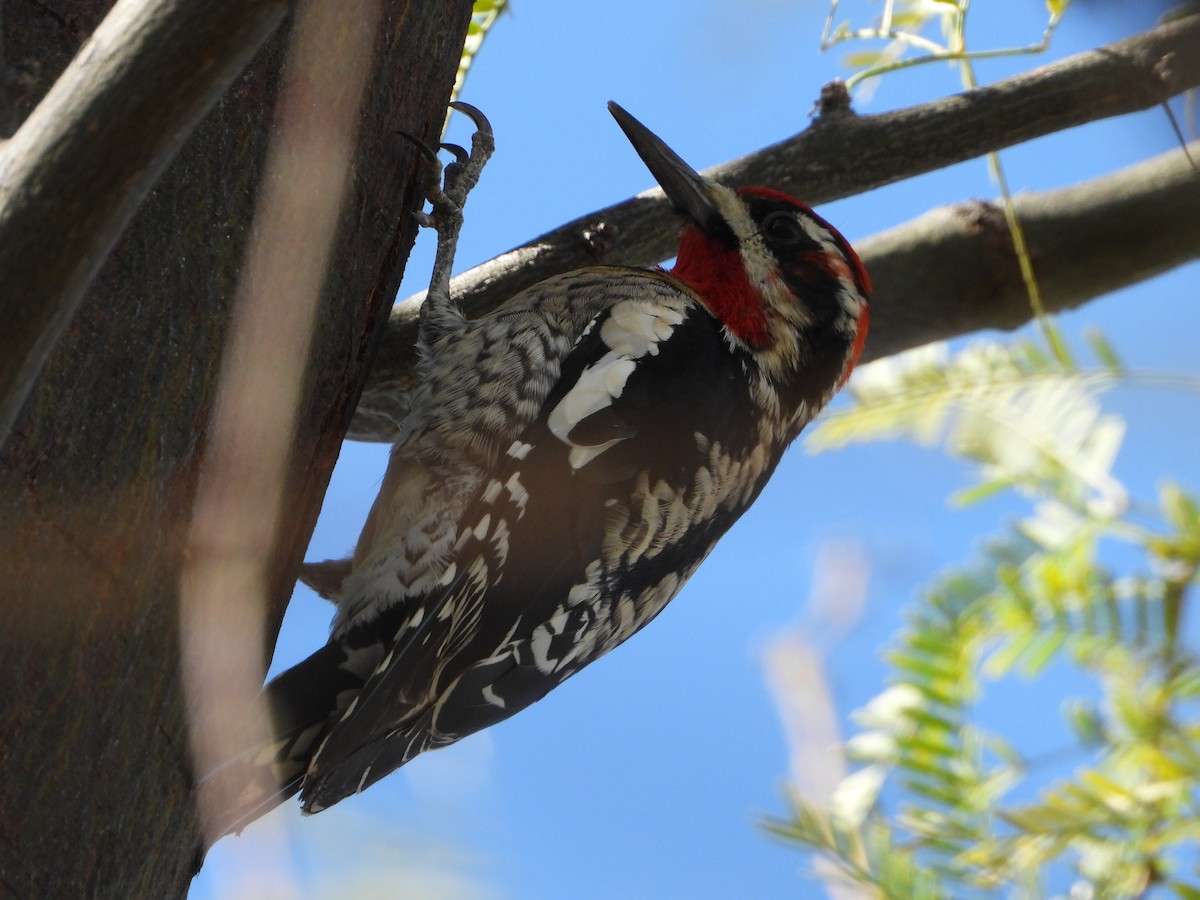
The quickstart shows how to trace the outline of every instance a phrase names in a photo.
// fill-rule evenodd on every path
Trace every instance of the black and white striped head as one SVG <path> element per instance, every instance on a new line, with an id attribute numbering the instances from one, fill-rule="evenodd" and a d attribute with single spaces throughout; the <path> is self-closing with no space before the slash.
<path id="1" fill-rule="evenodd" d="M 723 323 L 730 343 L 751 353 L 765 377 L 780 386 L 799 380 L 810 382 L 802 392 L 807 402 L 821 404 L 848 378 L 862 351 L 868 329 L 870 281 L 858 257 L 838 231 L 804 204 L 782 192 L 765 187 L 730 188 L 699 175 L 657 137 L 615 103 L 609 109 L 682 218 L 683 229 L 673 274 L 692 288 L 712 314 Z"/>

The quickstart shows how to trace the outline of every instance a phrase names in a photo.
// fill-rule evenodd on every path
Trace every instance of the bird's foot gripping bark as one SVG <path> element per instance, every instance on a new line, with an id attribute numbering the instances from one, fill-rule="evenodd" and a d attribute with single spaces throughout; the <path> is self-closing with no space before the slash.
<path id="1" fill-rule="evenodd" d="M 425 160 L 427 184 L 424 192 L 432 211 L 414 213 L 420 224 L 436 231 L 438 236 L 437 249 L 429 289 L 421 310 L 420 327 L 423 341 L 428 345 L 439 334 L 463 321 L 462 313 L 451 300 L 449 284 L 458 238 L 463 222 L 463 207 L 469 193 L 478 182 L 483 169 L 494 150 L 494 135 L 489 121 L 479 109 L 456 100 L 450 107 L 466 115 L 476 126 L 470 151 L 458 145 L 443 142 L 439 147 L 449 152 L 456 158 L 443 168 L 434 149 L 412 135 L 401 132 L 422 150 Z"/>

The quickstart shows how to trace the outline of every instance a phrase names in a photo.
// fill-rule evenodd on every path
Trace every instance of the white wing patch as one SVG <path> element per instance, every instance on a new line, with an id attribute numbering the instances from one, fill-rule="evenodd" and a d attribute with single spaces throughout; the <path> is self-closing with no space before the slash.
<path id="1" fill-rule="evenodd" d="M 653 302 L 626 300 L 614 305 L 610 315 L 601 328 L 601 338 L 610 349 L 621 356 L 636 359 L 648 354 L 653 355 L 657 353 L 657 344 L 670 336 L 674 328 L 684 320 L 685 300 L 673 298 L 661 298 Z"/>
<path id="2" fill-rule="evenodd" d="M 576 382 L 550 413 L 547 423 L 551 433 L 570 448 L 569 461 L 573 469 L 578 470 L 620 441 L 619 437 L 597 444 L 579 444 L 571 439 L 571 433 L 580 422 L 609 406 L 622 395 L 626 384 L 641 358 L 658 354 L 660 343 L 670 337 L 674 329 L 686 318 L 688 299 L 671 297 L 648 302 L 643 300 L 624 300 L 614 305 L 608 318 L 601 327 L 599 335 L 610 351 L 583 371 Z"/>
<path id="3" fill-rule="evenodd" d="M 531 444 L 519 441 L 514 441 L 507 451 L 507 455 L 515 459 L 524 460 L 532 448 Z"/>
<path id="4" fill-rule="evenodd" d="M 517 506 L 519 515 L 523 515 L 529 498 L 529 494 L 521 483 L 518 472 L 514 472 L 507 481 L 504 486 L 508 491 L 513 503 Z"/>

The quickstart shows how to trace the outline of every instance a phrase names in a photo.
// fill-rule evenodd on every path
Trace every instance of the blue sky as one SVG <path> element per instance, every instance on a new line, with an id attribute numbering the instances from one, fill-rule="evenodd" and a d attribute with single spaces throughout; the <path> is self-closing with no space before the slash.
<path id="1" fill-rule="evenodd" d="M 372 789 L 303 821 L 293 805 L 215 848 L 191 895 L 198 899 L 254 896 L 496 898 L 815 897 L 806 858 L 768 838 L 755 825 L 762 814 L 780 813 L 790 751 L 763 669 L 764 651 L 782 631 L 799 629 L 821 654 L 841 720 L 883 688 L 880 654 L 917 590 L 944 567 L 970 559 L 979 539 L 1025 511 L 1016 500 L 1002 499 L 963 511 L 948 507 L 945 497 L 968 483 L 968 469 L 936 452 L 902 444 L 883 444 L 814 456 L 795 446 L 763 495 L 672 604 L 647 630 L 516 718 L 443 751 L 423 756 Z M 569 3 L 521 0 L 490 36 L 461 96 L 491 117 L 499 147 L 468 207 L 457 267 L 460 271 L 571 219 L 650 187 L 650 177 L 604 108 L 608 99 L 618 100 L 699 169 L 742 155 L 802 129 L 822 83 L 845 73 L 838 53 L 819 55 L 816 48 L 828 6 L 818 0 Z M 1093 323 L 1106 330 L 1131 366 L 1186 369 L 1194 364 L 1199 267 L 1195 264 L 1064 318 L 1068 336 Z M 1096 124 L 1006 151 L 1002 159 L 1014 190 L 1044 190 L 1108 172 L 1172 148 L 1176 139 L 1161 111 Z M 1129 434 L 1117 470 L 1136 496 L 1149 497 L 1163 474 L 1200 487 L 1195 456 L 1197 397 L 1131 390 L 1114 393 L 1108 405 L 1129 418 Z M 996 194 L 981 160 L 819 208 L 852 241 L 904 221 L 936 205 Z M 350 550 L 382 477 L 387 448 L 348 443 L 333 480 L 308 558 L 340 557 Z M 817 561 L 836 551 L 860 553 L 868 576 L 864 613 L 848 630 L 806 612 Z M 1068 14 L 1047 57 L 978 65 L 980 80 L 989 81 L 1150 26 L 1155 14 L 1148 8 L 1119 21 L 1077 5 Z M 974 3 L 969 37 L 977 47 L 1027 44 L 1039 38 L 1045 15 L 1041 0 Z M 1030 753 L 1061 746 L 1065 733 L 1050 726 L 1058 697 L 1044 698 L 1044 720 L 1029 717 L 1029 694 L 1019 682 L 990 698 L 997 724 Z M 879 112 L 943 96 L 959 86 L 955 71 L 932 65 L 886 78 L 859 112 Z M 331 608 L 299 592 L 280 636 L 276 669 L 299 660 L 324 642 Z M 433 252 L 426 235 L 411 259 L 402 297 L 424 286 Z M 846 1 L 842 12 L 864 25 L 878 4 Z"/>

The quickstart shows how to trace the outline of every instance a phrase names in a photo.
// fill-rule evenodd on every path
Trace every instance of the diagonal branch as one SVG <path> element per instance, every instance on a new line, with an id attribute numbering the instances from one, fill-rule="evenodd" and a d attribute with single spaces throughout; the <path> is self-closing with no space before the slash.
<path id="1" fill-rule="evenodd" d="M 819 118 L 806 130 L 778 144 L 707 171 L 729 184 L 767 183 L 817 204 L 849 196 L 1091 121 L 1147 109 L 1200 84 L 1200 16 L 1189 16 L 1130 38 L 1031 71 L 993 85 L 899 111 L 870 116 L 851 114 L 835 84 L 826 90 Z M 671 255 L 676 225 L 660 190 L 652 190 L 625 202 L 579 218 L 453 279 L 453 289 L 470 315 L 483 314 L 526 287 L 552 275 L 595 263 L 653 264 Z M 415 362 L 415 303 L 401 304 L 394 312 L 349 436 L 358 440 L 388 440 L 404 407 L 403 393 Z M 886 316 L 872 327 L 872 347 L 917 345 L 938 335 L 894 334 Z M 952 310 L 961 302 L 950 298 L 948 307 L 924 306 L 926 327 L 941 317 L 960 321 L 964 316 Z M 1035 249 L 1037 257 L 1047 259 L 1046 249 Z M 889 290 L 877 277 L 876 287 Z"/>
<path id="2" fill-rule="evenodd" d="M 291 4 L 285 0 L 120 0 L 13 138 L 0 146 L 0 319 L 6 324 L 0 336 L 0 442 L 1 446 L 58 338 L 95 273 L 147 193 L 188 136 L 278 24 Z"/>
<path id="3" fill-rule="evenodd" d="M 1100 296 L 1200 258 L 1200 175 L 1191 164 L 1200 152 L 1200 142 L 1186 149 L 1175 150 L 1103 177 L 1054 191 L 1016 195 L 1013 203 L 1024 230 L 1047 313 L 1076 308 Z M 881 358 L 926 343 L 989 328 L 1011 330 L 1031 320 L 1032 313 L 1000 202 L 973 201 L 935 209 L 912 221 L 857 243 L 876 286 L 872 302 L 872 328 L 863 361 Z"/>

